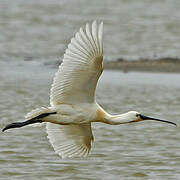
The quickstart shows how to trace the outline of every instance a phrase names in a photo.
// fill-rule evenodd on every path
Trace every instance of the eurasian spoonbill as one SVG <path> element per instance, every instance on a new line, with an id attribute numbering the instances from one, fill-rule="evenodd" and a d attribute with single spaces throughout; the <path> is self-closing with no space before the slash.
<path id="1" fill-rule="evenodd" d="M 2 130 L 4 131 L 11 128 L 17 128 L 31 124 L 46 122 L 46 127 L 49 140 L 57 154 L 58 153 L 62 158 L 85 157 L 89 154 L 93 140 L 93 136 L 91 126 L 91 122 L 100 122 L 115 125 L 142 121 L 145 120 L 154 120 L 169 123 L 176 125 L 175 123 L 168 121 L 145 116 L 138 112 L 134 111 L 130 111 L 126 113 L 118 115 L 111 115 L 104 110 L 96 101 L 95 94 L 96 86 L 99 78 L 103 70 L 103 23 L 97 24 L 95 20 L 92 25 L 86 24 L 85 29 L 81 28 L 72 39 L 65 52 L 62 64 L 60 65 L 53 82 L 50 94 L 50 107 L 42 107 L 34 110 L 26 115 L 24 122 L 16 122 L 8 125 Z"/>

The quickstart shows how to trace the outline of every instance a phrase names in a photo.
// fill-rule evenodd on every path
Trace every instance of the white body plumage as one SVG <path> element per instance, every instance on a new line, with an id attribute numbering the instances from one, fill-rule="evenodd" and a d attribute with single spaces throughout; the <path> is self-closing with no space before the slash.
<path id="1" fill-rule="evenodd" d="M 86 157 L 90 151 L 93 138 L 91 127 L 91 122 L 101 122 L 113 125 L 142 121 L 143 120 L 154 120 L 166 122 L 173 124 L 172 122 L 157 119 L 144 116 L 134 110 L 120 115 L 111 115 L 104 111 L 97 103 L 95 97 L 95 93 L 97 82 L 103 70 L 103 23 L 97 25 L 95 20 L 90 27 L 87 23 L 85 29 L 80 28 L 79 32 L 77 32 L 74 38 L 72 38 L 64 55 L 63 61 L 56 74 L 52 86 L 50 96 L 50 101 L 51 107 L 44 107 L 36 109 L 26 115 L 26 121 L 9 124 L 2 130 L 4 131 L 11 128 L 16 128 L 35 123 L 46 123 L 48 138 L 54 149 L 62 158 L 82 157 Z"/>
<path id="2" fill-rule="evenodd" d="M 60 66 L 58 71 L 55 76 L 54 81 L 52 85 L 50 98 L 50 102 L 51 106 L 45 111 L 56 112 L 56 113 L 43 118 L 43 122 L 48 122 L 46 126 L 49 140 L 57 153 L 62 157 L 76 157 L 78 156 L 83 157 L 87 156 L 90 150 L 93 137 L 91 127 L 91 122 L 97 121 L 102 118 L 98 117 L 106 115 L 99 109 L 101 109 L 95 100 L 95 91 L 97 82 L 103 70 L 103 42 L 102 38 L 103 32 L 103 22 L 98 26 L 95 20 L 91 27 L 87 23 L 85 29 L 80 28 L 80 31 L 76 33 L 75 37 L 71 39 L 71 43 L 69 44 L 64 56 L 62 64 Z M 33 114 L 34 117 L 34 111 Z"/>

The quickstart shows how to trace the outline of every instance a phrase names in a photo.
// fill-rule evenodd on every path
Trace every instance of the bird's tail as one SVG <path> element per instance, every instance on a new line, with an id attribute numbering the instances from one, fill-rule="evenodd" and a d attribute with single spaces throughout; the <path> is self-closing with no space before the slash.
<path id="1" fill-rule="evenodd" d="M 36 123 L 41 123 L 43 122 L 43 118 L 49 116 L 47 115 L 56 114 L 56 112 L 52 112 L 52 110 L 48 108 L 42 107 L 40 108 L 36 108 L 38 109 L 33 110 L 26 115 L 25 118 L 26 121 L 20 122 L 18 122 L 12 123 L 8 125 L 2 130 L 3 132 L 7 130 L 8 129 L 14 128 L 18 128 L 28 125 Z"/>

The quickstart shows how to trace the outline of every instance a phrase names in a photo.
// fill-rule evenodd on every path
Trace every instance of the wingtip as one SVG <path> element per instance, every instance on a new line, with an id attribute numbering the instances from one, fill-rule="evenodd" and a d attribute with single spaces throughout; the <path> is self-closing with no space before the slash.
<path id="1" fill-rule="evenodd" d="M 98 25 L 100 26 L 98 27 L 103 27 L 104 23 L 103 21 L 99 21 L 101 22 L 99 23 L 98 24 L 96 19 L 92 21 L 93 22 L 89 24 L 89 23 L 86 23 L 85 28 L 86 30 L 90 28 L 90 24 L 93 26 L 91 27 L 94 27 Z M 80 31 L 81 30 L 84 28 L 80 27 Z"/>
<path id="2" fill-rule="evenodd" d="M 101 23 L 97 23 L 97 20 L 93 20 L 92 25 L 93 26 L 99 24 L 99 26 L 103 26 L 104 22 L 102 21 L 99 22 Z"/>
<path id="3" fill-rule="evenodd" d="M 97 25 L 97 20 L 94 20 L 92 23 L 93 27 L 95 25 Z"/>
<path id="4" fill-rule="evenodd" d="M 100 27 L 104 28 L 103 27 L 104 23 L 103 22 L 102 20 L 99 26 Z"/>
<path id="5" fill-rule="evenodd" d="M 89 28 L 89 23 L 86 23 L 85 27 L 86 29 Z"/>

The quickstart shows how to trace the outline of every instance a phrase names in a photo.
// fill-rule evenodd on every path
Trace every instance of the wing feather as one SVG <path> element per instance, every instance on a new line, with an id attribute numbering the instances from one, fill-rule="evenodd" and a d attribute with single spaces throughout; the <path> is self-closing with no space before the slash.
<path id="1" fill-rule="evenodd" d="M 50 97 L 50 102 L 53 107 L 59 104 L 66 103 L 75 104 L 84 102 L 88 103 L 89 102 L 94 102 L 94 96 L 97 82 L 103 70 L 103 64 L 102 66 L 103 56 L 103 45 L 102 41 L 103 29 L 103 22 L 98 26 L 95 20 L 91 26 L 87 23 L 85 29 L 81 28 L 75 35 L 72 39 L 65 52 L 62 64 L 60 65 L 59 69 L 55 75 L 51 90 Z"/>
<path id="2" fill-rule="evenodd" d="M 47 123 L 46 125 L 47 135 L 48 133 L 48 138 L 54 149 L 56 153 L 58 153 L 62 158 L 79 157 L 86 157 L 89 153 L 91 148 L 91 144 L 93 141 L 93 137 L 91 127 L 91 123 L 75 125 L 59 125 L 51 123 Z"/>

